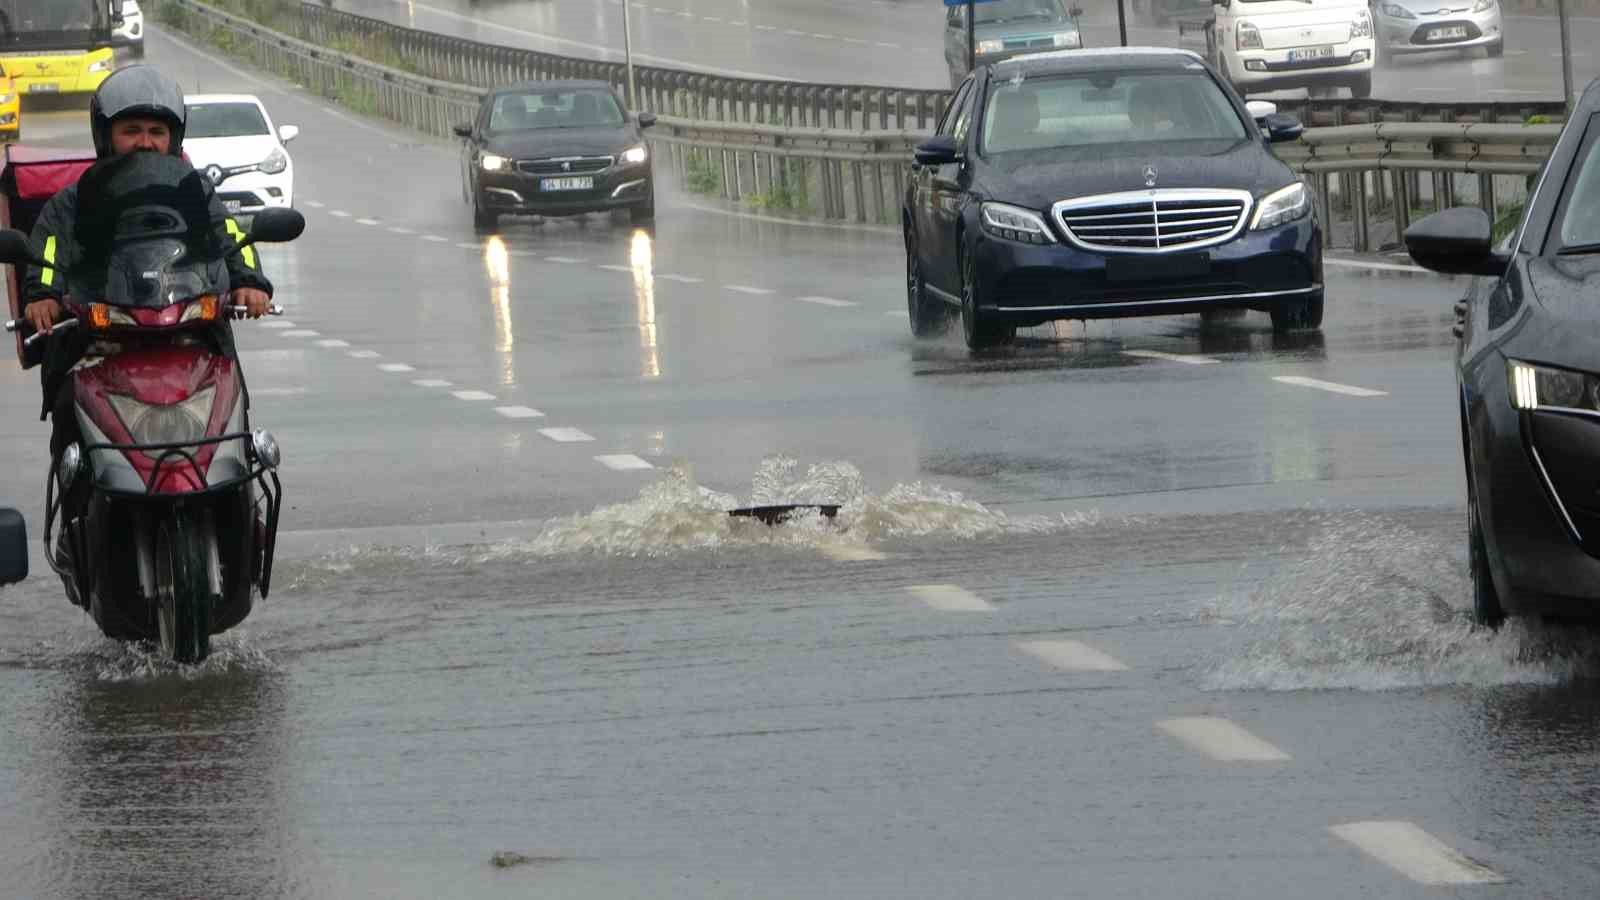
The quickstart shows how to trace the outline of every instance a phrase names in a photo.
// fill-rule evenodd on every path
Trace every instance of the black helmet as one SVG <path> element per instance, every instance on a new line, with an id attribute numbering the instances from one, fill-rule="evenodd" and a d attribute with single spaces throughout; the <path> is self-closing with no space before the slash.
<path id="1" fill-rule="evenodd" d="M 172 130 L 170 155 L 181 156 L 186 122 L 186 108 L 183 91 L 177 82 L 150 65 L 134 65 L 117 70 L 104 80 L 92 99 L 90 110 L 91 128 L 97 157 L 105 158 L 113 153 L 110 132 L 112 123 L 119 119 L 130 117 L 145 117 L 166 121 Z"/>

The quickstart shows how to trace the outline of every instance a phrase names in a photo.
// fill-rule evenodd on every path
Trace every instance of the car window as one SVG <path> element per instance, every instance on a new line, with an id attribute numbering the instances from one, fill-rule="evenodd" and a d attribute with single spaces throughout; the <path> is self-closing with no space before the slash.
<path id="1" fill-rule="evenodd" d="M 1571 190 L 1564 203 L 1559 234 L 1561 245 L 1567 247 L 1600 243 L 1600 141 L 1591 137 L 1580 152 L 1584 154 Z"/>
<path id="2" fill-rule="evenodd" d="M 1213 80 L 1202 71 L 1182 71 L 1032 77 L 992 82 L 981 133 L 983 153 L 997 153 L 1036 149 L 1171 141 L 1240 140 L 1247 138 L 1246 126 L 1233 105 Z"/>
<path id="3" fill-rule="evenodd" d="M 625 118 L 613 95 L 605 90 L 581 89 L 571 90 L 534 91 L 502 94 L 496 98 L 489 122 L 489 131 L 496 132 L 534 130 L 553 128 L 609 127 L 622 126 Z"/>
<path id="4" fill-rule="evenodd" d="M 955 121 L 953 134 L 960 146 L 965 147 L 970 128 L 974 104 L 973 99 L 975 92 L 969 91 L 969 96 L 965 98 L 959 110 Z"/>
<path id="5" fill-rule="evenodd" d="M 952 101 L 945 112 L 936 133 L 940 135 L 954 135 L 955 127 L 961 111 L 971 93 L 974 82 L 972 78 L 968 78 L 958 89 Z"/>
<path id="6" fill-rule="evenodd" d="M 193 104 L 187 107 L 188 119 L 185 134 L 186 138 L 204 138 L 270 134 L 270 130 L 260 108 L 254 103 L 240 102 Z"/>

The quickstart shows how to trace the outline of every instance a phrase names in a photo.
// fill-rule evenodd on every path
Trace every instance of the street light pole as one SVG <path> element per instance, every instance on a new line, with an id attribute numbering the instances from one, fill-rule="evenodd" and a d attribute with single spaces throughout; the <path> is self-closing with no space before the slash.
<path id="1" fill-rule="evenodd" d="M 631 111 L 637 112 L 638 108 L 635 86 L 634 71 L 631 50 L 631 32 L 629 8 L 630 4 L 629 0 L 625 0 L 622 4 L 624 29 L 625 56 L 626 64 L 628 96 L 628 103 Z"/>
<path id="2" fill-rule="evenodd" d="M 1560 30 L 1560 37 L 1562 61 L 1564 100 L 1570 114 L 1573 101 L 1572 70 L 1570 40 L 1570 28 L 1566 0 L 1557 0 Z"/>
<path id="3" fill-rule="evenodd" d="M 975 0 L 967 0 L 967 6 L 966 13 L 967 17 L 968 67 L 969 73 L 975 70 L 976 49 L 975 44 Z"/>
<path id="4" fill-rule="evenodd" d="M 1125 9 L 1126 0 L 1118 0 L 1117 6 L 1120 37 L 1121 46 L 1125 47 L 1128 46 L 1128 39 Z"/>

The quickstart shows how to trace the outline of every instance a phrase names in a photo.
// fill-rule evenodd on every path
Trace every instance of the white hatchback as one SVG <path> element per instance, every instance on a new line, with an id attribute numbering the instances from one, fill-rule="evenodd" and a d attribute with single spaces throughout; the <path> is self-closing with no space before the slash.
<path id="1" fill-rule="evenodd" d="M 1214 6 L 1215 64 L 1242 95 L 1291 88 L 1325 89 L 1348 87 L 1355 98 L 1370 97 L 1375 56 L 1374 23 L 1366 0 L 1218 0 Z"/>
<path id="2" fill-rule="evenodd" d="M 187 123 L 183 149 L 194 167 L 210 178 L 229 213 L 248 217 L 267 207 L 292 207 L 294 166 L 285 146 L 297 136 L 300 130 L 294 125 L 275 126 L 263 103 L 253 95 L 214 95 L 191 95 L 187 99 Z"/>

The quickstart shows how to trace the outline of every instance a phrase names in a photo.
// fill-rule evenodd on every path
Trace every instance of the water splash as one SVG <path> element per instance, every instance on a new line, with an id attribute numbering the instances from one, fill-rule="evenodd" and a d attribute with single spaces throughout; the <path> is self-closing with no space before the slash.
<path id="1" fill-rule="evenodd" d="M 68 657 L 69 664 L 91 671 L 98 680 L 108 682 L 124 682 L 176 678 L 192 681 L 245 672 L 257 673 L 275 671 L 277 667 L 264 651 L 254 645 L 243 630 L 236 630 L 212 638 L 211 654 L 203 663 L 192 665 L 175 663 L 164 655 L 157 645 L 140 642 L 122 642 L 103 638 L 83 646 Z"/>
<path id="2" fill-rule="evenodd" d="M 1217 598 L 1202 605 L 1198 617 L 1236 628 L 1242 640 L 1204 674 L 1203 686 L 1215 690 L 1389 689 L 1465 685 L 1557 684 L 1600 674 L 1600 640 L 1589 630 L 1512 620 L 1497 633 L 1473 627 L 1468 611 L 1470 590 L 1463 536 L 1456 533 L 1424 534 L 1410 527 L 1363 513 L 1325 517 L 1304 555 L 1252 593 Z"/>

